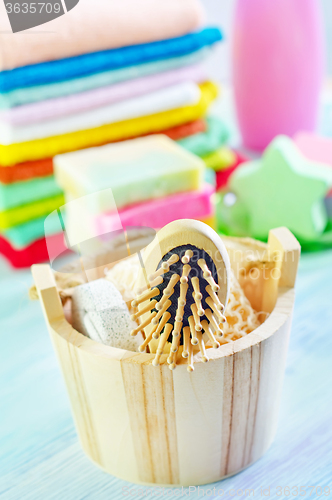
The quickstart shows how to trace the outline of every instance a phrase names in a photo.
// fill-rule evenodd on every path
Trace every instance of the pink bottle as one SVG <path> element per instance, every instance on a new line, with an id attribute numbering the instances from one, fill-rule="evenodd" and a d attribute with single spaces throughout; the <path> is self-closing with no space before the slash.
<path id="1" fill-rule="evenodd" d="M 323 30 L 319 0 L 237 0 L 234 30 L 233 61 L 233 74 L 237 114 L 244 145 L 250 149 L 263 150 L 277 134 L 283 134 L 292 136 L 300 130 L 311 131 L 315 129 L 318 112 L 319 96 L 323 76 L 324 58 Z"/>

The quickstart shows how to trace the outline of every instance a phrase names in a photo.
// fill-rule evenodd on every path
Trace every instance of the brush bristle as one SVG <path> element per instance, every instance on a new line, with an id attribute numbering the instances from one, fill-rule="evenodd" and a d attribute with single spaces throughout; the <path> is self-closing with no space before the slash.
<path id="1" fill-rule="evenodd" d="M 170 352 L 167 361 L 171 370 L 175 369 L 180 346 L 183 346 L 182 357 L 188 360 L 187 371 L 193 371 L 194 346 L 198 346 L 203 363 L 208 361 L 203 335 L 207 338 L 213 348 L 218 348 L 220 345 L 216 337 L 222 336 L 222 331 L 219 325 L 227 319 L 222 314 L 224 307 L 217 295 L 219 288 L 216 268 L 212 260 L 206 252 L 190 245 L 180 254 L 170 252 L 163 258 L 155 272 L 149 276 L 149 288 L 140 294 L 132 303 L 133 307 L 141 306 L 140 310 L 131 317 L 136 320 L 144 314 L 148 314 L 147 318 L 131 334 L 136 335 L 142 328 L 145 333 L 145 340 L 139 350 L 143 352 L 152 339 L 159 340 L 153 365 L 158 366 L 167 342 L 171 342 Z"/>

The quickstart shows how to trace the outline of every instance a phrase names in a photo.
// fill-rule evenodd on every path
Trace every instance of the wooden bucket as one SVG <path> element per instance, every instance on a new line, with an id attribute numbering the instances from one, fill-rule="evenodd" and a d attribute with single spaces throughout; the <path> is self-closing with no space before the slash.
<path id="1" fill-rule="evenodd" d="M 129 352 L 97 343 L 77 332 L 66 320 L 53 275 L 48 265 L 33 265 L 32 272 L 44 312 L 48 328 L 65 380 L 79 437 L 84 451 L 98 465 L 111 474 L 127 481 L 152 485 L 183 486 L 211 483 L 238 472 L 260 458 L 270 446 L 275 435 L 294 301 L 294 287 L 300 250 L 298 242 L 286 228 L 279 228 L 270 232 L 267 248 L 268 258 L 260 258 L 258 262 L 244 262 L 245 249 L 261 251 L 264 244 L 247 239 L 239 239 L 243 252 L 235 248 L 230 254 L 233 269 L 241 267 L 259 270 L 261 276 L 254 278 L 247 274 L 241 283 L 256 309 L 272 312 L 261 326 L 243 338 L 209 351 L 210 363 L 195 362 L 195 372 L 188 373 L 185 364 L 180 363 L 174 371 L 169 370 L 166 360 L 168 355 L 162 355 L 160 367 L 152 367 L 153 354 Z M 273 260 L 273 280 L 269 271 L 267 278 L 262 275 L 262 269 L 267 270 Z M 230 245 L 236 240 L 229 239 Z"/>

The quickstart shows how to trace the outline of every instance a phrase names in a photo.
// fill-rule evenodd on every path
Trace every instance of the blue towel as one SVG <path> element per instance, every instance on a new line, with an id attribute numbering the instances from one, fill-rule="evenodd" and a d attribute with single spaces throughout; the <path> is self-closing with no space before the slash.
<path id="1" fill-rule="evenodd" d="M 163 72 L 186 66 L 199 63 L 205 60 L 212 49 L 209 46 L 189 54 L 171 58 L 159 60 L 107 71 L 60 82 L 15 89 L 5 93 L 0 93 L 0 109 L 6 109 L 34 102 L 66 96 L 76 93 L 80 93 L 132 79 Z"/>
<path id="2" fill-rule="evenodd" d="M 69 58 L 27 66 L 0 72 L 0 92 L 5 93 L 15 89 L 59 82 L 103 72 L 145 63 L 174 57 L 189 54 L 217 42 L 223 38 L 219 28 L 206 28 L 201 31 L 171 39 L 150 43 L 97 52 Z"/>

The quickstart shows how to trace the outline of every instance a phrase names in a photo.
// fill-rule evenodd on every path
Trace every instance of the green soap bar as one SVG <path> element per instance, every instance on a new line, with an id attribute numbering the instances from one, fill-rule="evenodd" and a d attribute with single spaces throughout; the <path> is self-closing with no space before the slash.
<path id="1" fill-rule="evenodd" d="M 270 229 L 281 226 L 287 226 L 297 237 L 308 241 L 317 239 L 323 232 L 328 222 L 327 215 L 324 205 L 324 198 L 332 185 L 332 172 L 330 167 L 322 164 L 309 161 L 303 156 L 291 139 L 285 136 L 278 136 L 266 149 L 261 160 L 257 160 L 245 163 L 235 170 L 230 179 L 229 188 L 237 197 L 249 217 L 249 232 L 251 236 L 262 239 L 266 238 Z"/>
<path id="2" fill-rule="evenodd" d="M 58 216 L 58 214 L 54 212 L 46 217 L 44 216 L 13 227 L 4 231 L 3 234 L 13 247 L 19 249 L 23 249 L 31 244 L 35 241 L 45 236 L 45 219 L 46 221 L 46 235 L 49 236 L 62 232 L 62 230 Z"/>
<path id="3" fill-rule="evenodd" d="M 0 183 L 0 211 L 6 210 L 42 199 L 60 194 L 62 192 L 60 187 L 56 183 L 54 176 L 49 176 L 20 182 L 15 182 L 11 184 L 4 184 Z"/>
<path id="4" fill-rule="evenodd" d="M 24 205 L 0 212 L 0 230 L 5 230 L 32 220 L 49 214 L 64 204 L 64 196 L 61 194 L 53 197 L 40 200 L 39 201 Z"/>
<path id="5" fill-rule="evenodd" d="M 175 193 L 197 190 L 202 186 L 205 164 L 201 159 L 180 147 L 175 142 L 163 135 L 154 135 L 145 137 L 85 150 L 59 155 L 54 158 L 55 174 L 58 182 L 65 192 L 68 199 L 74 199 L 86 196 L 86 207 L 90 213 L 95 214 L 116 210 L 128 205 L 169 195 Z"/>
<path id="6" fill-rule="evenodd" d="M 230 133 L 228 128 L 223 121 L 216 117 L 211 116 L 206 119 L 207 125 L 207 131 L 196 134 L 190 136 L 177 141 L 177 143 L 190 152 L 198 156 L 203 157 L 213 153 L 224 145 L 228 141 Z"/>

